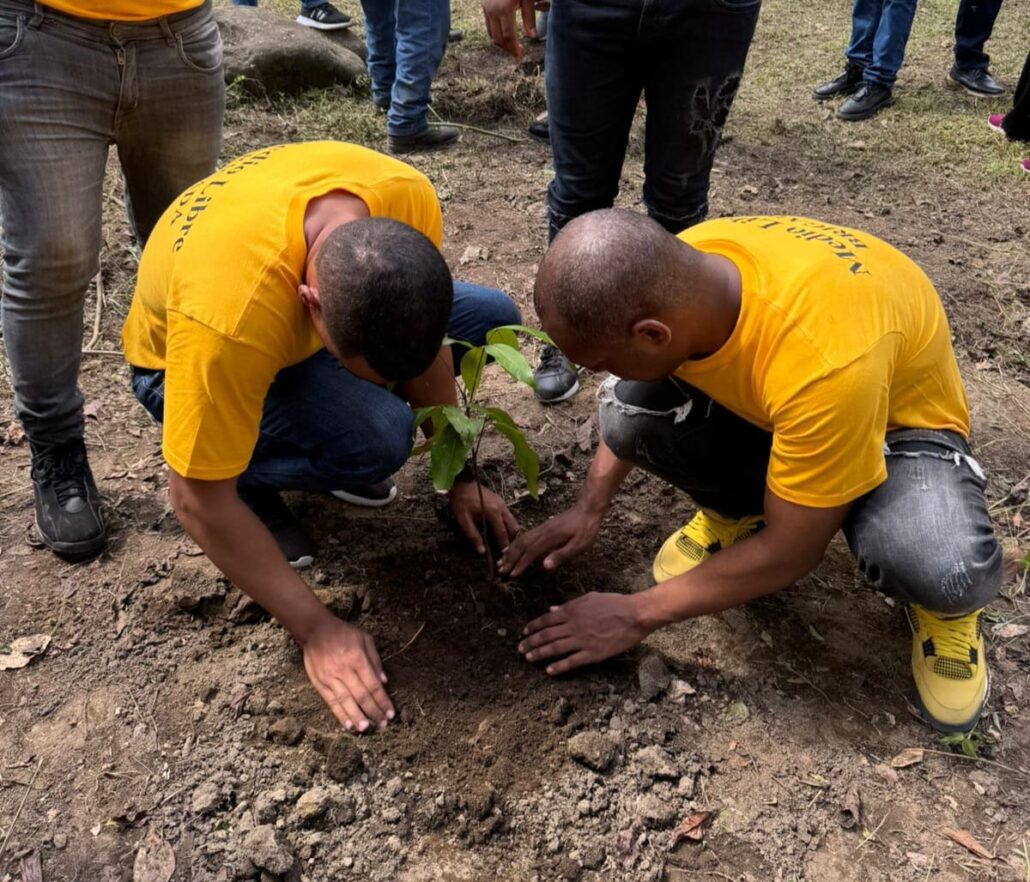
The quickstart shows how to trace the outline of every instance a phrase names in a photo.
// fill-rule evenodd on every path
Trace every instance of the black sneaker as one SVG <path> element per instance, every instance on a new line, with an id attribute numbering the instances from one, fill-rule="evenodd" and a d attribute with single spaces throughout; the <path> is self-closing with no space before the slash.
<path id="1" fill-rule="evenodd" d="M 444 125 L 430 125 L 422 132 L 415 135 L 388 135 L 388 147 L 392 154 L 434 150 L 448 147 L 459 139 L 459 130 L 453 127 Z"/>
<path id="2" fill-rule="evenodd" d="M 812 91 L 812 97 L 817 100 L 826 100 L 843 95 L 849 95 L 856 91 L 862 83 L 862 67 L 849 63 L 842 74 L 833 80 L 821 84 Z"/>
<path id="3" fill-rule="evenodd" d="M 864 82 L 838 109 L 835 116 L 846 121 L 860 121 L 871 117 L 881 110 L 893 104 L 894 100 L 891 87 L 872 82 Z"/>
<path id="4" fill-rule="evenodd" d="M 332 496 L 356 506 L 370 508 L 380 508 L 387 505 L 397 497 L 397 486 L 391 477 L 383 481 L 376 483 L 351 485 L 331 492 Z"/>
<path id="5" fill-rule="evenodd" d="M 999 96 L 1005 93 L 1005 87 L 998 83 L 986 69 L 961 70 L 953 66 L 949 72 L 949 78 L 964 89 L 968 93 L 976 97 L 990 98 Z"/>
<path id="6" fill-rule="evenodd" d="M 448 35 L 448 43 L 451 44 L 463 41 L 464 37 L 464 33 L 461 29 L 451 28 Z"/>
<path id="7" fill-rule="evenodd" d="M 94 557 L 105 545 L 106 531 L 98 492 L 88 462 L 84 443 L 81 438 L 58 444 L 32 444 L 32 458 L 31 477 L 33 484 L 37 530 L 44 545 L 59 555 L 73 561 L 81 561 Z"/>
<path id="8" fill-rule="evenodd" d="M 550 145 L 549 123 L 547 113 L 544 113 L 528 126 L 527 130 L 530 137 L 537 142 Z"/>
<path id="9" fill-rule="evenodd" d="M 534 379 L 536 383 L 536 395 L 541 402 L 548 404 L 556 403 L 570 398 L 579 390 L 578 371 L 557 347 L 548 345 L 544 347 L 539 367 L 534 371 Z"/>
<path id="10" fill-rule="evenodd" d="M 347 15 L 336 8 L 332 3 L 325 2 L 310 10 L 303 12 L 297 17 L 296 22 L 304 26 L 320 30 L 336 30 L 346 28 L 352 23 L 352 19 Z"/>
<path id="11" fill-rule="evenodd" d="M 314 560 L 313 547 L 309 539 L 282 499 L 279 491 L 264 488 L 238 489 L 239 496 L 261 521 L 273 536 L 291 567 L 298 569 L 310 566 Z"/>

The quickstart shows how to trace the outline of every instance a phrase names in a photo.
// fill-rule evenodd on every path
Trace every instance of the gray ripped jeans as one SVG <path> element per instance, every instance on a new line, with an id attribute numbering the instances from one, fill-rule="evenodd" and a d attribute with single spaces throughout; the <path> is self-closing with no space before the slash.
<path id="1" fill-rule="evenodd" d="M 1002 571 L 1002 551 L 994 536 L 984 494 L 986 480 L 965 439 L 952 431 L 901 429 L 887 433 L 884 446 L 888 476 L 885 482 L 855 502 L 842 530 L 860 569 L 875 588 L 906 602 L 917 603 L 938 614 L 960 615 L 983 607 L 999 593 Z M 610 379 L 602 388 L 599 421 L 602 438 L 617 457 L 653 473 L 689 494 L 698 506 L 735 518 L 761 513 L 772 435 L 740 418 L 687 384 L 672 378 L 655 384 Z"/>
<path id="2" fill-rule="evenodd" d="M 220 150 L 224 94 L 221 39 L 207 2 L 187 12 L 139 23 L 76 18 L 26 0 L 0 0 L 0 193 L 5 271 L 2 308 L 3 335 L 13 374 L 16 412 L 33 443 L 59 443 L 82 435 L 82 397 L 77 387 L 85 294 L 97 268 L 101 244 L 102 192 L 109 147 L 115 144 L 126 184 L 126 205 L 140 246 L 165 208 L 181 191 L 213 170 Z"/>

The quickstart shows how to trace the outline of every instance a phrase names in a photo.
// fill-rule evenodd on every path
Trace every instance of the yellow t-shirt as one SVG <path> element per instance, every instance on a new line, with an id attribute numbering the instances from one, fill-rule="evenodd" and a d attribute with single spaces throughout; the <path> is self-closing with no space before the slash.
<path id="1" fill-rule="evenodd" d="M 141 2 L 141 0 L 105 0 L 99 3 L 90 3 L 83 0 L 48 0 L 44 5 L 66 14 L 89 19 L 134 22 L 144 21 L 187 11 L 199 7 L 204 0 L 155 0 L 155 2 Z"/>
<path id="2" fill-rule="evenodd" d="M 171 467 L 183 477 L 216 480 L 237 476 L 246 469 L 257 439 L 264 399 L 277 372 L 316 353 L 323 345 L 297 295 L 308 251 L 302 224 L 308 201 L 339 189 L 363 199 L 373 217 L 389 217 L 417 229 L 439 247 L 442 236 L 442 215 L 433 187 L 424 175 L 403 163 L 358 146 L 336 142 L 317 142 L 275 146 L 242 156 L 184 192 L 160 218 L 143 252 L 136 289 L 121 336 L 128 363 L 141 368 L 166 370 L 162 453 Z"/>
<path id="3" fill-rule="evenodd" d="M 766 484 L 782 500 L 813 507 L 830 507 L 853 501 L 885 480 L 884 435 L 894 428 L 946 429 L 968 436 L 968 408 L 941 301 L 928 278 L 910 258 L 870 234 L 810 219 L 784 216 L 727 218 L 702 223 L 683 232 L 678 238 L 703 251 L 725 256 L 734 262 L 742 274 L 742 308 L 731 338 L 712 356 L 684 363 L 675 373 L 733 412 L 774 434 Z"/>

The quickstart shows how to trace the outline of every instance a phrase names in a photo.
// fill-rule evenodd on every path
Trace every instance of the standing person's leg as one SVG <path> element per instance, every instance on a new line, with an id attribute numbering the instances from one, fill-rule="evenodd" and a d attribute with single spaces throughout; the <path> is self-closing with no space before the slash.
<path id="1" fill-rule="evenodd" d="M 397 0 L 396 45 L 396 73 L 391 93 L 387 127 L 391 152 L 399 152 L 442 147 L 458 139 L 458 131 L 452 127 L 438 126 L 430 127 L 428 121 L 431 86 L 447 46 L 450 27 L 450 0 Z"/>
<path id="2" fill-rule="evenodd" d="M 1030 141 L 1030 53 L 1028 53 L 1022 72 L 1013 97 L 1013 106 L 1001 122 L 1001 128 L 1009 139 L 1021 141 Z"/>
<path id="3" fill-rule="evenodd" d="M 862 572 L 875 587 L 909 604 L 909 619 L 913 630 L 912 667 L 923 716 L 936 728 L 945 731 L 966 731 L 976 724 L 988 694 L 988 681 L 981 622 L 982 608 L 999 593 L 1002 575 L 1002 551 L 994 536 L 984 494 L 986 481 L 964 438 L 950 431 L 901 430 L 889 433 L 886 440 L 888 480 L 857 503 L 844 526 L 845 536 Z"/>
<path id="4" fill-rule="evenodd" d="M 883 0 L 854 0 L 852 14 L 852 25 L 849 43 L 845 51 L 845 68 L 842 74 L 832 80 L 820 84 L 813 90 L 812 97 L 818 100 L 825 100 L 844 95 L 849 95 L 859 88 L 862 82 L 862 71 L 872 63 L 874 40 L 882 9 Z"/>
<path id="5" fill-rule="evenodd" d="M 847 121 L 858 121 L 866 119 L 894 103 L 893 89 L 904 55 L 916 8 L 916 0 L 883 0 L 882 9 L 873 44 L 872 63 L 863 69 L 863 84 L 838 108 L 837 117 Z"/>
<path id="6" fill-rule="evenodd" d="M 734 415 L 691 386 L 673 378 L 654 383 L 618 380 L 614 377 L 607 380 L 600 393 L 599 428 L 602 440 L 620 460 L 629 462 L 652 473 L 687 493 L 701 510 L 687 525 L 669 536 L 653 561 L 652 578 L 660 583 L 690 569 L 715 552 L 751 535 L 763 526 L 764 495 L 772 435 Z"/>
<path id="7" fill-rule="evenodd" d="M 643 74 L 636 46 L 643 0 L 556 0 L 549 11 L 545 74 L 554 177 L 548 188 L 548 237 L 550 242 L 571 219 L 593 210 L 612 206 L 617 195 L 629 134 L 643 86 Z M 535 375 L 537 397 L 544 403 L 561 402 L 579 390 L 578 372 L 556 347 L 546 346 Z"/>
<path id="8" fill-rule="evenodd" d="M 388 110 L 391 103 L 391 96 L 396 74 L 396 26 L 397 0 L 361 0 L 364 22 L 367 53 L 367 66 L 371 82 L 372 98 L 373 104 L 382 110 Z"/>
<path id="9" fill-rule="evenodd" d="M 80 25 L 31 3 L 5 1 L 0 3 L 0 207 L 2 217 L 5 276 L 2 302 L 4 338 L 12 371 L 16 413 L 24 427 L 32 448 L 32 476 L 38 529 L 45 544 L 58 553 L 77 558 L 90 557 L 101 549 L 106 536 L 99 498 L 88 464 L 83 439 L 83 397 L 78 387 L 82 340 L 82 313 L 86 291 L 97 270 L 101 230 L 101 197 L 112 119 L 119 92 L 116 57 L 103 40 L 103 26 Z"/>
<path id="10" fill-rule="evenodd" d="M 231 5 L 238 6 L 242 6 L 254 8 L 258 6 L 257 0 L 231 0 Z"/>
<path id="11" fill-rule="evenodd" d="M 332 3 L 327 0 L 300 0 L 300 11 L 296 20 L 299 24 L 319 30 L 330 31 L 346 28 L 352 23 L 351 17 L 341 11 Z"/>
<path id="12" fill-rule="evenodd" d="M 984 45 L 991 35 L 995 21 L 1000 10 L 1002 0 L 960 0 L 955 25 L 954 64 L 949 73 L 950 78 L 976 97 L 991 97 L 1003 94 L 1004 89 L 988 72 L 990 57 L 984 51 Z"/>
<path id="13" fill-rule="evenodd" d="M 639 57 L 645 72 L 644 92 L 647 105 L 644 199 L 649 216 L 675 235 L 707 216 L 710 173 L 723 128 L 740 83 L 759 12 L 760 0 L 737 0 L 720 4 L 723 12 L 714 12 L 709 2 L 674 1 L 649 7 L 641 26 L 645 41 Z"/>
<path id="14" fill-rule="evenodd" d="M 161 214 L 182 191 L 214 170 L 221 145 L 224 96 L 221 38 L 208 1 L 195 10 L 171 17 L 160 24 L 120 25 L 123 60 L 123 96 L 115 118 L 115 138 L 126 183 L 127 207 L 141 249 Z"/>

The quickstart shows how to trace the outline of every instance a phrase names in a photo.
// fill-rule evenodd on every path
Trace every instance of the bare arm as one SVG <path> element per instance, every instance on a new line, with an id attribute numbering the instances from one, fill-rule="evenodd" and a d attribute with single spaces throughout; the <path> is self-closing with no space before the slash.
<path id="1" fill-rule="evenodd" d="M 819 563 L 828 544 L 845 519 L 850 505 L 822 509 L 791 504 L 766 491 L 765 505 L 766 528 L 750 538 L 717 553 L 689 572 L 638 594 L 590 593 L 555 608 L 527 625 L 520 648 L 530 662 L 566 656 L 546 667 L 549 674 L 559 674 L 582 665 L 597 662 L 630 648 L 659 627 L 691 617 L 721 611 L 784 588 L 812 570 Z"/>
<path id="2" fill-rule="evenodd" d="M 184 478 L 172 471 L 168 474 L 171 503 L 182 525 L 220 570 L 240 589 L 281 622 L 302 648 L 306 670 L 315 688 L 346 727 L 364 731 L 374 724 L 382 729 L 395 711 L 382 686 L 387 680 L 372 639 L 367 633 L 334 617 L 316 597 L 287 562 L 271 534 L 237 495 L 235 479 L 208 481 Z"/>

